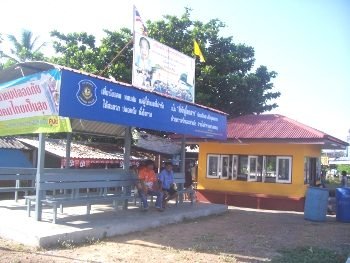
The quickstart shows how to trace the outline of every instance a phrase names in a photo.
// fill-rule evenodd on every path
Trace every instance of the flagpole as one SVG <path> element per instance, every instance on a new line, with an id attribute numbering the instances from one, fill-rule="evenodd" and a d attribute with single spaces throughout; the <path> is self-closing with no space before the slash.
<path id="1" fill-rule="evenodd" d="M 118 57 L 120 57 L 120 56 L 129 45 L 133 42 L 133 38 L 131 38 L 128 42 L 122 49 L 112 60 L 104 69 L 103 71 L 99 73 L 99 75 L 103 75 L 108 68 L 113 64 Z"/>
<path id="2" fill-rule="evenodd" d="M 136 7 L 137 6 L 133 5 L 133 19 L 132 38 L 133 43 L 135 43 L 135 27 L 136 11 Z M 134 72 L 133 68 L 135 56 L 135 47 L 133 48 L 132 65 L 132 71 L 131 69 L 132 77 L 132 83 L 134 83 Z"/>
<path id="3" fill-rule="evenodd" d="M 120 57 L 120 56 L 129 45 L 135 41 L 135 30 L 136 12 L 137 10 L 135 5 L 133 5 L 133 29 L 132 31 L 133 35 L 131 39 L 129 41 L 122 49 L 112 60 L 99 74 L 102 75 L 103 75 L 106 71 L 116 60 L 116 59 Z M 133 58 L 135 54 L 133 52 Z M 132 51 L 135 52 L 135 51 L 136 50 Z M 133 79 L 133 76 L 132 77 Z"/>
<path id="4" fill-rule="evenodd" d="M 136 7 L 137 6 L 133 5 L 133 38 L 135 35 L 135 19 Z"/>

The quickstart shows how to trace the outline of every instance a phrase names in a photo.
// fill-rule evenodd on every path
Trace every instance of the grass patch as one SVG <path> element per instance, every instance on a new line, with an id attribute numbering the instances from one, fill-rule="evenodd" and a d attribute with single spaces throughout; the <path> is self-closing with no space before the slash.
<path id="1" fill-rule="evenodd" d="M 203 234 L 199 236 L 194 237 L 193 240 L 195 242 L 213 242 L 215 238 L 215 234 L 209 233 L 205 233 L 207 234 Z"/>
<path id="2" fill-rule="evenodd" d="M 298 248 L 292 249 L 287 249 L 279 251 L 282 254 L 272 259 L 271 263 L 344 263 L 348 257 L 344 254 L 340 254 L 334 251 L 326 249 L 309 247 L 302 247 Z"/>
<path id="3" fill-rule="evenodd" d="M 218 253 L 220 250 L 218 246 L 216 246 L 215 241 L 217 236 L 215 235 L 217 234 L 207 233 L 206 234 L 202 234 L 198 236 L 195 236 L 192 240 L 193 243 L 190 249 L 188 249 L 194 251 L 199 252 L 203 252 Z"/>

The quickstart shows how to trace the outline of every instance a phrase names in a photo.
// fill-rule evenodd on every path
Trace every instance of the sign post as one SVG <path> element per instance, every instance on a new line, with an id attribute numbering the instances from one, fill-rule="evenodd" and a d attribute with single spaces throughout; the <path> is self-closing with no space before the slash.
<path id="1" fill-rule="evenodd" d="M 42 205 L 41 201 L 43 197 L 43 192 L 40 188 L 41 184 L 41 176 L 44 172 L 45 152 L 45 134 L 41 133 L 39 135 L 38 157 L 37 167 L 36 180 L 36 192 L 35 213 L 35 218 L 37 221 L 41 221 L 42 217 Z"/>

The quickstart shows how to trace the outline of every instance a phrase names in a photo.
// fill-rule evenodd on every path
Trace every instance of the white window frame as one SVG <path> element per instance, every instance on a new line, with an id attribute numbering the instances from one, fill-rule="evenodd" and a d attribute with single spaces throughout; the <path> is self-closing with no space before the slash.
<path id="1" fill-rule="evenodd" d="M 231 179 L 233 180 L 237 180 L 238 174 L 238 155 L 233 155 L 232 158 L 232 165 L 231 169 L 232 169 Z"/>
<path id="2" fill-rule="evenodd" d="M 271 181 L 267 181 L 266 182 L 267 178 L 271 178 L 270 176 L 266 176 L 267 170 L 267 162 L 268 158 L 274 157 L 276 160 L 277 163 L 277 158 L 278 156 L 264 155 L 263 158 L 264 159 L 263 162 L 264 167 L 262 168 L 264 169 L 263 174 L 263 182 L 270 183 L 277 183 L 277 181 L 276 180 L 272 182 Z M 274 178 L 278 177 L 277 176 L 277 165 L 276 163 L 276 167 L 274 171 L 273 172 L 275 173 L 275 177 L 271 177 Z M 279 156 L 281 157 L 282 157 L 284 156 Z"/>
<path id="3" fill-rule="evenodd" d="M 266 172 L 266 160 L 267 162 L 266 157 L 264 154 L 263 159 L 262 163 L 263 161 L 262 168 L 262 182 L 265 182 Z"/>
<path id="4" fill-rule="evenodd" d="M 291 183 L 292 179 L 292 157 L 282 156 L 277 156 L 276 159 L 276 183 Z M 279 170 L 279 160 L 288 160 L 289 162 L 289 180 L 279 179 L 279 174 L 278 176 Z"/>
<path id="5" fill-rule="evenodd" d="M 206 175 L 207 173 L 207 178 L 219 178 L 219 171 L 220 159 L 220 155 L 216 154 L 208 154 L 207 157 L 207 170 Z M 209 162 L 210 164 L 209 160 L 212 156 L 213 157 L 217 158 L 217 163 L 216 176 L 213 176 L 209 174 Z"/>
<path id="6" fill-rule="evenodd" d="M 220 155 L 220 160 L 219 171 L 219 175 L 221 179 L 228 179 L 229 177 L 229 162 L 230 160 L 229 155 Z M 227 159 L 226 176 L 225 178 L 223 175 L 224 169 L 223 165 L 223 161 L 225 157 Z"/>
<path id="7" fill-rule="evenodd" d="M 248 156 L 248 170 L 247 181 L 257 181 L 258 163 L 258 156 Z M 251 175 L 250 166 L 251 159 L 255 159 L 255 174 L 253 176 L 256 178 L 251 179 Z"/>

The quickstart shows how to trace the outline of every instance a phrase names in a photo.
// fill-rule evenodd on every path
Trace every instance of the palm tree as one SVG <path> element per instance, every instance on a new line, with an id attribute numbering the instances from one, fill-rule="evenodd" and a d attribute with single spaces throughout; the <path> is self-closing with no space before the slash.
<path id="1" fill-rule="evenodd" d="M 40 52 L 41 48 L 45 46 L 46 43 L 44 42 L 39 45 L 37 43 L 39 38 L 38 36 L 34 37 L 33 33 L 28 30 L 22 30 L 21 38 L 20 42 L 14 35 L 8 35 L 8 39 L 12 46 L 9 53 L 1 52 L 3 57 L 10 59 L 17 63 L 24 62 L 34 60 L 42 60 L 44 57 L 43 53 Z"/>

